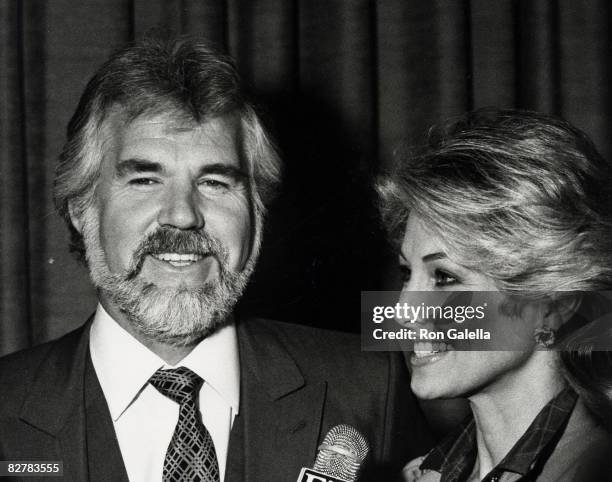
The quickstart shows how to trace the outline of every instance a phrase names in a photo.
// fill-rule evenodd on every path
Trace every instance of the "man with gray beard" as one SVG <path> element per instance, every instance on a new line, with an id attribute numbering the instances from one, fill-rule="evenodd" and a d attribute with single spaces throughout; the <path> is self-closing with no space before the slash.
<path id="1" fill-rule="evenodd" d="M 233 62 L 199 41 L 184 39 L 165 42 L 147 39 L 114 54 L 91 79 L 70 122 L 55 181 L 55 205 L 72 233 L 72 247 L 88 267 L 100 301 L 94 316 L 81 328 L 60 339 L 0 360 L 0 460 L 61 462 L 64 478 L 76 481 L 92 480 L 171 481 L 175 480 L 284 482 L 296 479 L 301 466 L 311 466 L 322 438 L 333 425 L 350 424 L 365 434 L 372 448 L 364 479 L 377 481 L 429 447 L 428 432 L 408 386 L 402 362 L 385 354 L 361 354 L 356 337 L 259 319 L 237 319 L 232 312 L 255 266 L 260 246 L 264 212 L 280 181 L 280 161 L 254 109 L 244 98 Z"/>

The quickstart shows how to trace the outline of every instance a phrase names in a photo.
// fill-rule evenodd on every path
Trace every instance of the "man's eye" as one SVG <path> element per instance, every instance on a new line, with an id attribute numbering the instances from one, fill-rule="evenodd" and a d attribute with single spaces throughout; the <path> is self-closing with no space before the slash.
<path id="1" fill-rule="evenodd" d="M 453 285 L 459 283 L 459 279 L 455 276 L 445 271 L 437 269 L 439 270 L 435 270 L 435 285 L 438 287 L 443 287 Z"/>
<path id="2" fill-rule="evenodd" d="M 411 270 L 408 266 L 404 265 L 399 265 L 400 275 L 402 283 L 406 283 L 410 280 L 411 274 Z"/>
<path id="3" fill-rule="evenodd" d="M 150 178 L 135 178 L 130 180 L 129 179 L 129 184 L 133 185 L 144 186 L 148 186 L 156 184 L 159 182 L 154 179 Z"/>
<path id="4" fill-rule="evenodd" d="M 230 183 L 217 179 L 204 179 L 200 181 L 199 185 L 206 190 L 218 192 L 216 191 L 222 191 L 226 190 L 230 188 Z"/>

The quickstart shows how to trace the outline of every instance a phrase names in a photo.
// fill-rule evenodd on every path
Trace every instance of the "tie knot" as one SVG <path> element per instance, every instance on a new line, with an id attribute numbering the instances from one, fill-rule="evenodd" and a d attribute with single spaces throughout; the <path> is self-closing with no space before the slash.
<path id="1" fill-rule="evenodd" d="M 149 381 L 159 392 L 180 404 L 182 404 L 190 400 L 194 400 L 203 382 L 202 378 L 187 368 L 180 367 L 175 369 L 165 370 L 160 369 L 155 372 Z"/>

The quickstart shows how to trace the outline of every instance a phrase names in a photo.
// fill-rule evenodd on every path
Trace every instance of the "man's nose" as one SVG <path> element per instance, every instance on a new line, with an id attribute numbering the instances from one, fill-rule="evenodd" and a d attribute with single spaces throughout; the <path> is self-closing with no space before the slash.
<path id="1" fill-rule="evenodd" d="M 199 194 L 195 188 L 172 189 L 167 195 L 159 213 L 158 220 L 159 224 L 163 226 L 170 226 L 179 229 L 187 230 L 190 229 L 199 229 L 203 228 L 205 222 L 199 201 Z"/>

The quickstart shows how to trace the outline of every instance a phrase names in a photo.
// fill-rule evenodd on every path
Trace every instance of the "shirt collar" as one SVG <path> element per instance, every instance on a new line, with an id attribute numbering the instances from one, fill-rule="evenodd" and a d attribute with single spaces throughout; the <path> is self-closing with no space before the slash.
<path id="1" fill-rule="evenodd" d="M 476 448 L 476 430 L 474 418 L 470 415 L 448 436 L 438 445 L 431 450 L 420 465 L 420 470 L 433 470 L 441 473 L 441 481 L 455 481 L 464 480 L 469 474 L 474 464 L 477 455 Z"/>
<path id="2" fill-rule="evenodd" d="M 93 364 L 101 386 L 106 398 L 111 416 L 116 422 L 146 386 L 150 377 L 160 368 L 173 368 L 122 328 L 99 303 L 91 328 L 90 339 L 90 350 Z M 239 405 L 240 374 L 237 337 L 235 325 L 231 322 L 203 340 L 182 360 L 175 366 L 184 366 L 195 372 L 231 406 L 233 411 L 238 415 Z"/>
<path id="3" fill-rule="evenodd" d="M 490 472 L 513 472 L 522 475 L 526 475 L 537 466 L 542 466 L 548 458 L 566 427 L 577 400 L 577 396 L 573 390 L 566 388 L 557 395 L 540 411 L 527 430 L 498 465 Z M 473 416 L 469 416 L 453 433 L 437 446 L 431 450 L 420 466 L 421 470 L 433 470 L 441 473 L 441 481 L 459 481 L 466 480 L 470 473 L 475 462 L 477 453 L 476 442 L 476 428 Z"/>
<path id="4" fill-rule="evenodd" d="M 164 366 L 164 368 L 172 368 L 183 366 L 188 368 L 200 376 L 214 390 L 219 394 L 232 409 L 235 414 L 239 414 L 239 400 L 240 372 L 238 343 L 235 325 L 233 322 L 222 327 L 201 341 L 185 358 L 174 366 Z"/>

